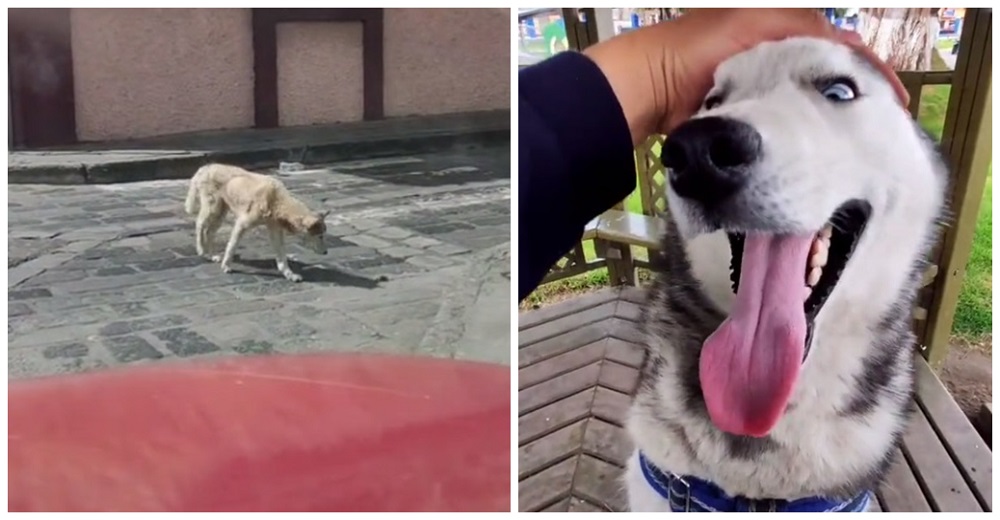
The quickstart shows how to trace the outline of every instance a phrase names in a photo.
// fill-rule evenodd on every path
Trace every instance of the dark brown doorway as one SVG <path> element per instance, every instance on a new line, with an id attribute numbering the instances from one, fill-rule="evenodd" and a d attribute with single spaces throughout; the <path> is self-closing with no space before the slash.
<path id="1" fill-rule="evenodd" d="M 77 141 L 76 132 L 73 68 L 71 44 L 70 9 L 8 9 L 9 96 L 10 112 L 9 128 L 14 136 L 8 141 L 15 148 L 32 148 L 72 144 Z"/>

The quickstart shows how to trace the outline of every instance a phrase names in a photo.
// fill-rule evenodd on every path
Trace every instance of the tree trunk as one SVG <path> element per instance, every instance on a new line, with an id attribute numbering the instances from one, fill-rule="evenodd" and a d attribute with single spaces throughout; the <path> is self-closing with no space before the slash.
<path id="1" fill-rule="evenodd" d="M 936 35 L 932 24 L 933 10 L 929 8 L 861 8 L 859 14 L 859 31 L 865 44 L 874 50 L 877 55 L 884 60 L 895 70 L 921 71 L 932 70 L 932 56 Z"/>

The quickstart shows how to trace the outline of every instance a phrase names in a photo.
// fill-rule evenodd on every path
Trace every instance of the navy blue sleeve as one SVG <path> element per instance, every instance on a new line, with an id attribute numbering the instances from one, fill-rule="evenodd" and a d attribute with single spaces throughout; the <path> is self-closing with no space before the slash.
<path id="1" fill-rule="evenodd" d="M 518 173 L 518 213 L 519 301 L 523 299 L 535 289 L 552 265 L 578 242 L 587 223 L 626 197 L 635 189 L 636 179 L 631 133 L 621 107 L 606 77 L 590 59 L 579 53 L 564 52 L 519 72 Z"/>

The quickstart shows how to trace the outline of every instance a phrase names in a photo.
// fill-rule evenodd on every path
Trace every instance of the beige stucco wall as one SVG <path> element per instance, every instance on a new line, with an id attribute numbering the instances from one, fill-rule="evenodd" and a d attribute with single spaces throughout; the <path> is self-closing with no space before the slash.
<path id="1" fill-rule="evenodd" d="M 72 9 L 71 19 L 78 137 L 83 141 L 142 137 L 203 130 L 253 127 L 254 119 L 252 30 L 250 9 Z M 507 108 L 510 104 L 510 9 L 384 9 L 384 100 L 386 117 Z M 282 126 L 362 120 L 363 113 L 363 52 L 361 23 L 280 23 L 277 32 L 279 120 Z"/>
<path id="2" fill-rule="evenodd" d="M 385 111 L 387 116 L 398 116 L 510 108 L 511 42 L 511 13 L 505 8 L 483 9 L 388 9 L 384 10 L 385 56 Z"/>
<path id="3" fill-rule="evenodd" d="M 73 9 L 71 14 L 74 79 L 78 139 L 93 140 L 139 137 L 211 129 L 248 127 L 253 125 L 253 62 L 250 13 L 249 9 Z"/>
<path id="4" fill-rule="evenodd" d="M 348 23 L 282 23 L 277 26 L 277 55 L 279 114 L 279 125 L 287 126 L 354 121 L 360 121 L 363 117 L 363 57 L 362 26 L 360 22 Z"/>

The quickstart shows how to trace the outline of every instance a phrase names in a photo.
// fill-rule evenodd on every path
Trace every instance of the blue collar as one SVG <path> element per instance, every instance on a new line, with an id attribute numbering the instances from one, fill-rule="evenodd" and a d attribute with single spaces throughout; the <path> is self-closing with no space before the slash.
<path id="1" fill-rule="evenodd" d="M 847 502 L 817 497 L 808 497 L 792 501 L 769 499 L 750 499 L 743 497 L 731 497 L 715 485 L 707 481 L 692 477 L 682 477 L 665 473 L 657 468 L 640 452 L 640 467 L 645 478 L 655 491 L 669 502 L 673 512 L 863 512 L 868 508 L 871 495 L 866 490 Z"/>

